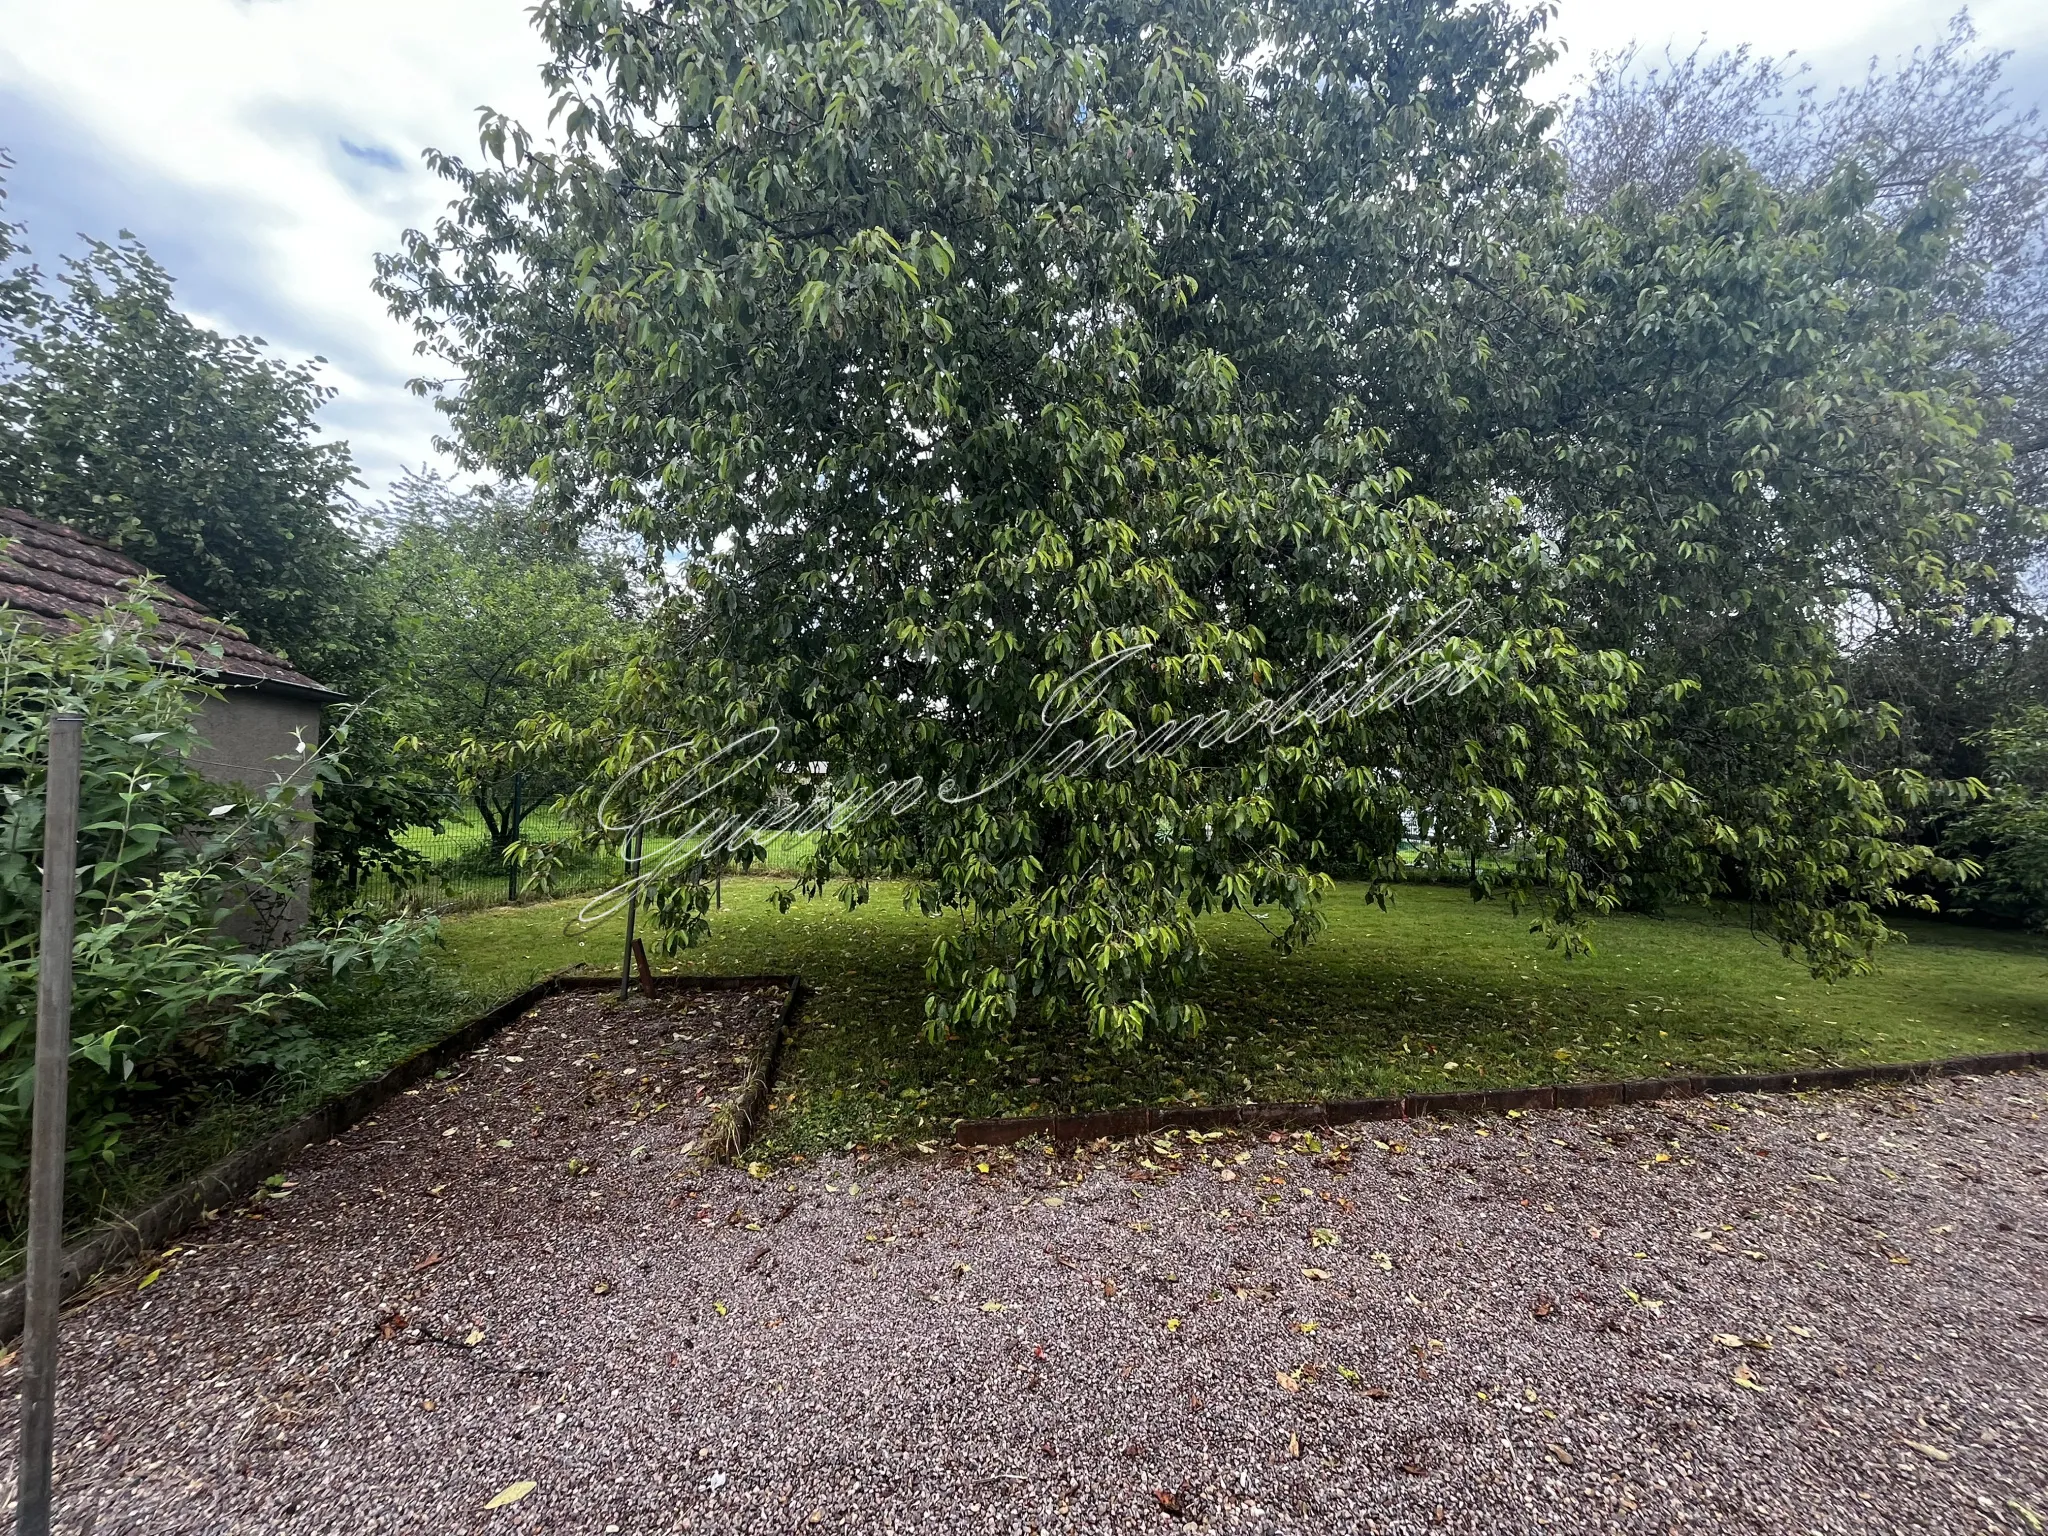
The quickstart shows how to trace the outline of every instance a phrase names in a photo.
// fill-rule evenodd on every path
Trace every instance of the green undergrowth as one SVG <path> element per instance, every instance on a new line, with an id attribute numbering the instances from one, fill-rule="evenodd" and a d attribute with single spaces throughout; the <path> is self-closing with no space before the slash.
<path id="1" fill-rule="evenodd" d="M 377 977 L 365 977 L 331 998 L 324 1010 L 309 1010 L 305 1057 L 292 1070 L 202 1083 L 167 1083 L 144 1099 L 134 1122 L 122 1130 L 123 1158 L 111 1164 L 96 1160 L 74 1166 L 66 1201 L 66 1234 L 75 1238 L 112 1217 L 131 1213 L 218 1161 L 277 1130 L 326 1101 L 375 1078 L 409 1056 L 444 1039 L 495 1000 L 495 993 L 470 991 L 461 970 L 436 951 L 428 958 Z M 0 1227 L 0 1276 L 13 1274 L 21 1267 L 23 1232 Z"/>
<path id="2" fill-rule="evenodd" d="M 1504 903 L 1474 904 L 1462 890 L 1426 884 L 1403 885 L 1383 912 L 1355 886 L 1340 886 L 1328 903 L 1329 930 L 1311 950 L 1283 958 L 1246 916 L 1209 923 L 1217 963 L 1199 995 L 1209 1020 L 1203 1034 L 1119 1053 L 1080 1037 L 1021 1028 L 1009 1039 L 925 1043 L 923 959 L 934 928 L 885 887 L 851 914 L 828 897 L 778 913 L 769 899 L 779 880 L 729 879 L 710 941 L 669 964 L 690 972 L 801 974 L 813 992 L 786 1058 L 761 1151 L 771 1157 L 948 1134 L 955 1118 L 1164 1104 L 1291 1100 L 1717 1071 L 1763 1071 L 2048 1047 L 2048 943 L 2030 936 L 1910 921 L 1874 976 L 1824 984 L 1751 932 L 1739 911 L 1613 918 L 1595 928 L 1596 954 L 1571 960 L 1544 945 Z M 445 956 L 467 993 L 503 995 L 568 964 L 615 969 L 623 942 L 617 918 L 587 932 L 571 931 L 577 903 L 478 913 L 447 923 Z"/>

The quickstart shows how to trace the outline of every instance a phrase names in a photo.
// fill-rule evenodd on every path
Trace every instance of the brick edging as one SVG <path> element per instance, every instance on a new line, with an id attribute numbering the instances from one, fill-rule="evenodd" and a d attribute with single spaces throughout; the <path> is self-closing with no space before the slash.
<path id="1" fill-rule="evenodd" d="M 171 1240 L 196 1223 L 207 1210 L 235 1204 L 312 1143 L 331 1140 L 424 1078 L 469 1053 L 538 1004 L 561 993 L 617 988 L 617 976 L 561 972 L 547 977 L 389 1069 L 385 1074 L 329 1101 L 253 1145 L 233 1154 L 133 1214 L 113 1220 L 65 1251 L 60 1272 L 60 1301 L 74 1296 L 96 1274 Z M 802 984 L 796 976 L 686 975 L 671 973 L 653 977 L 658 990 L 755 990 L 777 987 L 786 989 L 793 1003 L 785 1005 L 776 1027 L 778 1047 Z M 0 1344 L 13 1339 L 22 1329 L 26 1283 L 19 1278 L 0 1289 Z"/>
<path id="2" fill-rule="evenodd" d="M 1700 1075 L 1308 1102 L 1124 1109 L 1071 1115 L 1042 1115 L 956 1121 L 954 1133 L 956 1146 L 1004 1146 L 1038 1134 L 1057 1142 L 1126 1137 L 1172 1129 L 1303 1129 L 1347 1123 L 1404 1119 L 1420 1115 L 1501 1113 L 1554 1108 L 1582 1108 L 1736 1093 L 1782 1093 L 2048 1067 L 2048 1050 L 1769 1074 Z"/>

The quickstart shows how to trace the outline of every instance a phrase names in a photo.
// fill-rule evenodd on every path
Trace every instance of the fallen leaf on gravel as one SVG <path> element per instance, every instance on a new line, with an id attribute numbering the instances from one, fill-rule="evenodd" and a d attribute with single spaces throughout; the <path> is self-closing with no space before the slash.
<path id="1" fill-rule="evenodd" d="M 464 1342 L 467 1347 L 474 1347 L 483 1342 L 486 1337 L 484 1330 L 477 1328 L 471 1331 L 465 1338 Z"/>
<path id="2" fill-rule="evenodd" d="M 999 1301 L 991 1300 L 983 1303 L 980 1310 L 985 1313 L 998 1314 L 1006 1310 L 1005 1304 Z"/>
<path id="3" fill-rule="evenodd" d="M 594 1295 L 602 1295 L 609 1294 L 613 1288 L 611 1283 L 608 1279 L 600 1278 L 591 1282 L 590 1293 Z"/>
<path id="4" fill-rule="evenodd" d="M 1737 1367 L 1732 1375 L 1732 1379 L 1739 1385 L 1753 1391 L 1762 1392 L 1769 1390 L 1754 1378 L 1745 1364 Z"/>
<path id="5" fill-rule="evenodd" d="M 1909 1440 L 1905 1443 L 1931 1461 L 1946 1463 L 1952 1459 L 1951 1454 L 1927 1443 Z"/>
<path id="6" fill-rule="evenodd" d="M 1313 1320 L 1303 1320 L 1296 1325 L 1299 1332 L 1303 1334 L 1311 1334 L 1316 1331 L 1318 1324 Z"/>
<path id="7" fill-rule="evenodd" d="M 161 1268 L 152 1271 L 140 1281 L 137 1287 L 138 1291 L 149 1286 L 159 1279 L 162 1273 Z"/>
<path id="8" fill-rule="evenodd" d="M 747 1164 L 747 1171 L 750 1176 L 758 1180 L 767 1178 L 772 1172 L 771 1166 L 765 1162 L 755 1161 Z"/>
<path id="9" fill-rule="evenodd" d="M 1911 1265 L 1914 1261 L 1910 1255 L 1899 1254 L 1887 1255 L 1889 1263 L 1897 1265 Z"/>
<path id="10" fill-rule="evenodd" d="M 1554 1302 L 1548 1296 L 1538 1295 L 1531 1305 L 1531 1315 L 1539 1319 L 1551 1317 L 1555 1310 Z"/>
<path id="11" fill-rule="evenodd" d="M 1423 1476 L 1426 1471 L 1425 1465 L 1418 1460 L 1409 1460 L 1399 1464 L 1400 1470 L 1414 1476 Z"/>
<path id="12" fill-rule="evenodd" d="M 962 1277 L 971 1272 L 972 1266 L 964 1262 L 955 1262 L 952 1271 L 955 1277 Z"/>
<path id="13" fill-rule="evenodd" d="M 1301 1273 L 1303 1277 L 1315 1281 L 1326 1281 L 1330 1279 L 1329 1273 L 1319 1268 L 1302 1268 Z"/>
<path id="14" fill-rule="evenodd" d="M 1337 1246 L 1340 1240 L 1338 1234 L 1332 1229 L 1319 1227 L 1311 1229 L 1310 1235 L 1312 1247 L 1332 1247 Z"/>
<path id="15" fill-rule="evenodd" d="M 728 1310 L 726 1306 L 722 1301 L 714 1302 L 714 1309 L 717 1315 L 721 1317 L 728 1315 Z"/>
<path id="16" fill-rule="evenodd" d="M 1047 1196 L 1042 1199 L 1042 1205 L 1049 1207 L 1057 1207 L 1062 1206 L 1064 1202 L 1062 1197 L 1058 1196 Z"/>
<path id="17" fill-rule="evenodd" d="M 1290 1459 L 1299 1459 L 1301 1452 L 1301 1444 L 1297 1434 L 1290 1434 L 1287 1452 Z"/>
<path id="18" fill-rule="evenodd" d="M 1575 1465 L 1575 1459 L 1563 1445 L 1551 1443 L 1546 1446 L 1547 1453 L 1562 1465 L 1570 1467 Z"/>
<path id="19" fill-rule="evenodd" d="M 536 1483 L 530 1480 L 520 1480 L 509 1485 L 488 1501 L 484 1507 L 487 1511 L 506 1507 L 521 1501 L 536 1489 Z"/>
<path id="20" fill-rule="evenodd" d="M 1394 1267 L 1391 1255 L 1384 1253 L 1375 1253 L 1374 1260 L 1383 1271 L 1391 1273 Z"/>
<path id="21" fill-rule="evenodd" d="M 443 1255 L 437 1251 L 429 1254 L 413 1266 L 413 1273 L 420 1273 L 443 1262 Z"/>
<path id="22" fill-rule="evenodd" d="M 1118 1294 L 1118 1287 L 1114 1281 L 1106 1279 L 1102 1283 L 1102 1294 L 1105 1299 L 1112 1299 Z"/>
<path id="23" fill-rule="evenodd" d="M 1177 1317 L 1173 1317 L 1166 1320 L 1165 1325 L 1167 1331 L 1172 1332 L 1178 1331 L 1183 1321 Z"/>
<path id="24" fill-rule="evenodd" d="M 1301 1383 L 1298 1376 L 1284 1372 L 1276 1372 L 1276 1379 L 1279 1386 L 1291 1393 L 1299 1391 Z"/>
<path id="25" fill-rule="evenodd" d="M 1727 1348 L 1749 1348 L 1768 1350 L 1772 1347 L 1769 1338 L 1751 1338 L 1730 1334 L 1716 1334 L 1713 1341 Z"/>

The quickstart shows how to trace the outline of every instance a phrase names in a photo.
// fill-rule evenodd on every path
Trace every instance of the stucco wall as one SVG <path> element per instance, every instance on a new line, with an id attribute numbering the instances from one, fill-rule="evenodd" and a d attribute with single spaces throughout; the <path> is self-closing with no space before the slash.
<path id="1" fill-rule="evenodd" d="M 241 688 L 225 690 L 222 697 L 202 699 L 198 727 L 206 745 L 192 755 L 194 764 L 207 778 L 220 783 L 238 783 L 258 791 L 280 776 L 291 777 L 299 764 L 319 746 L 320 706 L 315 702 Z M 295 730 L 305 742 L 306 753 L 296 753 Z"/>
<path id="2" fill-rule="evenodd" d="M 294 781 L 320 742 L 320 704 L 247 688 L 226 689 L 221 697 L 202 699 L 198 727 L 205 744 L 192 755 L 193 764 L 209 780 L 260 791 L 280 777 Z M 266 922 L 252 908 L 244 907 L 225 922 L 222 929 L 237 940 L 261 949 L 288 943 L 303 926 L 309 913 L 309 890 L 302 888 L 276 922 Z M 311 840 L 316 826 L 310 814 L 304 820 L 304 837 Z M 302 740 L 305 752 L 296 750 Z"/>

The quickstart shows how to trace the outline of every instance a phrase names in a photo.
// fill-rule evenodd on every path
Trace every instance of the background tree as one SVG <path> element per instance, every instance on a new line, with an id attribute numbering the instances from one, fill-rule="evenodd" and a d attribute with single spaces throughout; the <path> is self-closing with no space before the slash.
<path id="1" fill-rule="evenodd" d="M 346 492 L 355 476 L 346 444 L 318 442 L 317 412 L 332 392 L 317 382 L 315 367 L 271 358 L 260 338 L 220 336 L 179 312 L 170 278 L 132 238 L 92 245 L 50 285 L 26 259 L 18 228 L 0 218 L 0 502 L 98 535 L 354 702 L 329 714 L 337 733 L 323 795 L 316 873 L 324 892 L 347 896 L 370 869 L 404 867 L 410 857 L 395 838 L 446 803 L 441 788 L 394 757 L 395 728 L 376 694 L 396 633 L 370 581 L 370 554 L 352 523 Z"/>
<path id="2" fill-rule="evenodd" d="M 355 476 L 345 444 L 317 442 L 316 414 L 332 391 L 318 383 L 314 366 L 271 358 L 259 338 L 222 336 L 191 321 L 177 309 L 170 278 L 131 237 L 117 243 L 91 242 L 83 256 L 67 260 L 54 287 L 34 285 L 0 371 L 0 502 L 99 535 L 321 681 L 347 681 L 376 641 L 361 628 L 362 546 L 344 519 L 344 491 Z"/>
<path id="3" fill-rule="evenodd" d="M 2033 703 L 2013 710 L 1988 730 L 1977 744 L 1984 752 L 1991 793 L 1951 817 L 1948 832 L 1961 853 L 1982 864 L 1981 874 L 1965 888 L 1965 898 L 1979 912 L 1994 918 L 2040 926 L 2048 908 L 2048 707 Z"/>
<path id="4" fill-rule="evenodd" d="M 2035 110 L 2021 110 L 2000 81 L 2007 56 L 1977 46 L 1967 15 L 1959 15 L 1939 41 L 1887 67 L 1874 60 L 1864 81 L 1822 98 L 1788 62 L 1735 50 L 1645 63 L 1634 49 L 1599 59 L 1570 107 L 1560 136 L 1571 165 L 1570 201 L 1587 212 L 1625 201 L 1669 213 L 1690 196 L 1703 156 L 1740 152 L 1782 196 L 1810 195 L 1849 167 L 1865 179 L 1867 217 L 1904 235 L 1937 203 L 1950 205 L 1939 261 L 1920 281 L 1933 311 L 1949 318 L 1948 361 L 1974 375 L 1988 433 L 2011 444 L 2016 495 L 1988 499 L 1970 509 L 1974 525 L 1949 562 L 1955 601 L 1937 611 L 1874 604 L 1841 618 L 1851 631 L 1841 678 L 1858 703 L 1896 708 L 1897 730 L 1858 754 L 1868 766 L 1905 768 L 1964 789 L 1972 777 L 1993 773 L 1993 727 L 2041 699 L 2044 665 L 2042 506 L 2048 503 L 2048 137 Z M 1911 817 L 1912 826 L 1957 858 L 1988 852 L 1980 818 L 1963 834 L 1952 792 Z"/>
<path id="5" fill-rule="evenodd" d="M 631 605 L 626 571 L 615 553 L 568 538 L 535 515 L 529 494 L 508 485 L 459 490 L 431 475 L 408 475 L 379 509 L 378 527 L 385 538 L 372 595 L 387 610 L 399 638 L 381 686 L 380 706 L 442 786 L 441 817 L 452 809 L 450 789 L 467 798 L 484 823 L 490 846 L 500 857 L 518 839 L 523 821 L 570 785 L 559 764 L 519 751 L 522 722 L 544 714 L 582 719 L 593 706 L 589 684 L 553 671 L 563 651 L 599 645 L 617 634 Z"/>
<path id="6" fill-rule="evenodd" d="M 1407 824 L 1484 842 L 1567 923 L 1652 885 L 1662 899 L 1741 894 L 1823 971 L 1863 964 L 1926 851 L 1902 842 L 1897 795 L 1845 756 L 1868 720 L 1835 695 L 1841 563 L 1899 610 L 1946 609 L 1945 558 L 2003 486 L 1968 379 L 1942 371 L 1914 293 L 1948 237 L 1945 210 L 1887 232 L 1859 183 L 1832 184 L 1794 207 L 1735 169 L 1717 170 L 1673 216 L 1571 219 L 1527 78 L 1548 59 L 1534 19 L 1501 6 L 1210 3 L 860 8 L 824 0 L 637 8 L 560 0 L 539 10 L 564 137 L 547 146 L 492 118 L 484 169 L 447 165 L 461 195 L 448 217 L 382 266 L 383 291 L 465 381 L 444 403 L 477 459 L 534 473 L 557 507 L 633 529 L 679 564 L 683 588 L 611 695 L 613 766 L 665 747 L 679 776 L 746 731 L 773 726 L 774 750 L 727 790 L 734 805 L 787 788 L 779 762 L 827 761 L 842 799 L 915 778 L 916 816 L 871 818 L 820 837 L 804 885 L 902 874 L 925 909 L 963 915 L 932 955 L 929 1026 L 999 1025 L 1040 1004 L 1120 1041 L 1199 1021 L 1182 990 L 1201 965 L 1203 912 L 1252 912 L 1288 946 L 1316 933 L 1320 828 L 1334 805 L 1378 839 Z M 1378 659 L 1413 641 L 1458 687 L 1279 733 L 1204 729 L 1310 684 L 1335 653 L 1393 612 Z M 703 867 L 677 870 L 661 911 L 686 936 L 704 915 Z M 1719 255 L 1730 232 L 1768 244 L 1760 281 Z M 1037 754 L 1048 706 L 1078 751 L 1063 768 Z M 1841 391 L 1857 430 L 1834 439 L 1812 417 Z M 1062 681 L 1135 645 L 1143 654 L 1079 691 Z M 1943 395 L 1922 413 L 1872 363 Z M 1872 487 L 1884 493 L 1868 528 L 1851 508 Z M 1878 300 L 1885 323 L 1829 308 Z"/>

